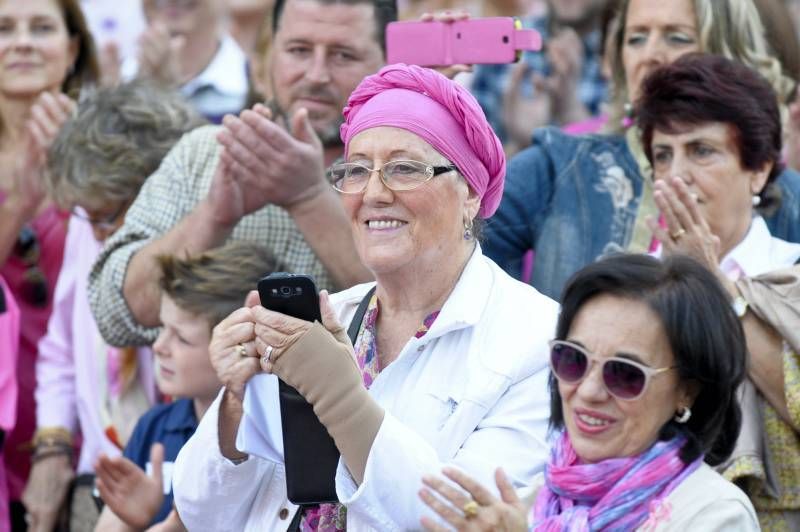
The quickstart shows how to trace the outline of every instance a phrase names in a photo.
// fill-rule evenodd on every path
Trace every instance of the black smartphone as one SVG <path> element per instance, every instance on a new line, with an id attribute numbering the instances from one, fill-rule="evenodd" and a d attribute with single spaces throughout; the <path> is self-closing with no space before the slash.
<path id="1" fill-rule="evenodd" d="M 294 504 L 307 505 L 336 502 L 335 478 L 340 454 L 327 430 L 314 413 L 312 405 L 307 402 L 298 391 L 279 380 L 279 398 L 281 414 L 286 475 L 287 498 Z M 259 281 L 258 288 L 262 306 L 268 309 L 308 321 L 321 321 L 318 292 L 312 277 L 281 272 L 272 274 Z"/>

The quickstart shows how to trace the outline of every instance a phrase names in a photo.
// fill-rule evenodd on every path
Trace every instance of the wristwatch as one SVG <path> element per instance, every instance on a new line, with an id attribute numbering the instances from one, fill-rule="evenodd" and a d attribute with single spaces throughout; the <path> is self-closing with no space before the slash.
<path id="1" fill-rule="evenodd" d="M 744 317 L 747 312 L 749 305 L 746 299 L 740 295 L 738 295 L 733 299 L 732 303 L 732 307 L 738 318 L 741 319 Z"/>

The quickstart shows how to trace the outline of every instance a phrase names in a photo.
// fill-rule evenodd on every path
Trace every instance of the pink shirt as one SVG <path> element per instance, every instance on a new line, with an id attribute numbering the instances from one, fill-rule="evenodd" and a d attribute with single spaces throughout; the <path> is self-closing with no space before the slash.
<path id="1" fill-rule="evenodd" d="M 17 392 L 16 375 L 17 354 L 19 339 L 19 310 L 14 299 L 1 275 L 0 277 L 0 291 L 4 292 L 5 310 L 0 316 L 0 430 L 7 431 L 14 426 L 16 415 Z M 6 484 L 5 465 L 0 459 L 0 532 L 8 532 L 10 529 L 8 499 L 8 489 Z"/>
<path id="2" fill-rule="evenodd" d="M 102 341 L 89 305 L 88 292 L 88 277 L 94 262 L 102 247 L 95 239 L 89 222 L 73 216 L 68 229 L 65 250 L 70 260 L 65 262 L 55 289 L 53 314 L 50 319 L 46 335 L 39 344 L 39 358 L 36 370 L 37 382 L 36 395 L 38 427 L 62 426 L 82 435 L 83 441 L 77 470 L 79 474 L 93 472 L 93 463 L 101 451 L 111 456 L 119 455 L 121 451 L 105 434 L 100 412 L 100 405 L 104 395 L 100 387 L 112 386 L 108 378 L 109 373 L 98 359 L 98 349 L 101 355 L 108 349 Z M 149 348 L 139 348 L 137 352 L 139 380 L 150 404 L 154 404 L 155 394 L 152 353 Z M 135 422 L 142 411 L 130 421 Z M 125 304 L 120 296 L 119 304 Z"/>
<path id="3" fill-rule="evenodd" d="M 30 470 L 30 444 L 36 424 L 34 395 L 36 354 L 38 341 L 45 333 L 52 306 L 52 291 L 62 264 L 67 215 L 50 206 L 30 223 L 35 232 L 41 252 L 38 264 L 48 282 L 48 301 L 46 306 L 40 307 L 33 305 L 20 295 L 24 284 L 24 274 L 28 267 L 19 257 L 12 253 L 0 270 L 17 302 L 20 312 L 20 338 L 17 371 L 18 396 L 15 427 L 7 434 L 3 452 L 11 501 L 19 500 Z M 0 202 L 4 201 L 6 195 L 0 191 Z"/>

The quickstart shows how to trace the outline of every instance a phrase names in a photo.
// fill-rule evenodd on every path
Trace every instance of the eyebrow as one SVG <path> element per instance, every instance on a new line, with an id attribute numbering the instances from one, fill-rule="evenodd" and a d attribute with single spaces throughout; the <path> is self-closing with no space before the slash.
<path id="1" fill-rule="evenodd" d="M 639 355 L 633 353 L 629 353 L 618 351 L 613 354 L 613 357 L 626 359 L 634 361 L 648 367 L 652 367 L 648 363 L 643 360 Z M 596 355 L 589 348 L 579 341 L 568 337 L 566 340 L 567 341 L 577 345 L 588 351 L 593 355 Z"/>
<path id="2" fill-rule="evenodd" d="M 668 24 L 661 27 L 665 28 L 664 29 L 673 31 L 678 30 L 686 32 L 690 32 L 697 33 L 697 28 L 688 25 L 678 24 Z M 629 26 L 625 30 L 626 32 L 643 31 L 648 30 L 652 27 L 649 25 L 639 24 L 641 25 Z"/>

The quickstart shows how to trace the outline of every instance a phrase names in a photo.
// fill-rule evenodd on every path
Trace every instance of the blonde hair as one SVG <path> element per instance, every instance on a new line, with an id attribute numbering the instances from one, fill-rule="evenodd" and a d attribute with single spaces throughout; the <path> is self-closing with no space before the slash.
<path id="1" fill-rule="evenodd" d="M 163 255 L 156 258 L 161 275 L 159 285 L 163 294 L 167 295 L 179 308 L 206 319 L 210 329 L 234 311 L 244 306 L 245 299 L 250 290 L 256 290 L 258 281 L 263 277 L 280 270 L 280 265 L 269 249 L 262 245 L 239 240 L 197 255 L 181 257 L 170 255 Z"/>
<path id="2" fill-rule="evenodd" d="M 752 0 L 693 0 L 701 52 L 721 55 L 733 60 L 739 61 L 752 68 L 764 77 L 774 89 L 781 105 L 781 113 L 784 124 L 787 113 L 784 103 L 788 101 L 794 88 L 791 80 L 783 74 L 781 65 L 777 59 L 770 54 L 759 12 Z M 614 35 L 611 62 L 613 75 L 612 86 L 612 99 L 608 127 L 614 132 L 619 132 L 625 112 L 625 105 L 630 103 L 626 83 L 624 66 L 622 60 L 627 13 L 631 0 L 621 0 L 618 15 L 620 22 Z"/>

